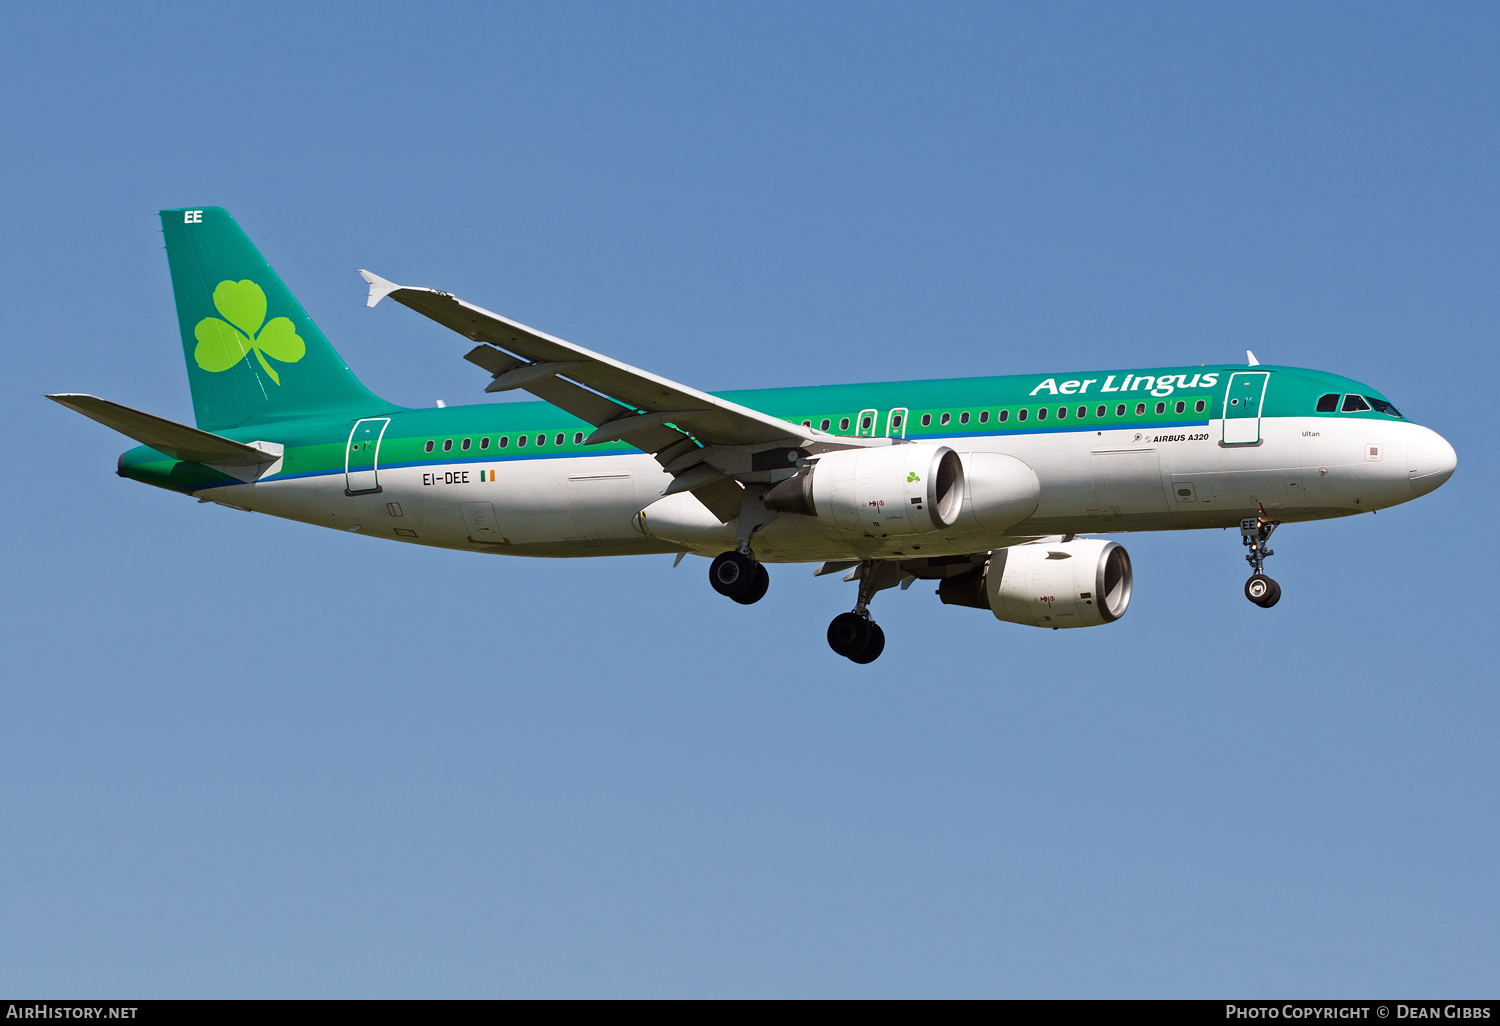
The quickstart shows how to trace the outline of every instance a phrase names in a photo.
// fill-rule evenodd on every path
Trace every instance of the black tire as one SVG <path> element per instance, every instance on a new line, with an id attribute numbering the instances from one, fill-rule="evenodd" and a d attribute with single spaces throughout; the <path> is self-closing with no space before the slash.
<path id="1" fill-rule="evenodd" d="M 1269 577 L 1262 573 L 1253 573 L 1245 584 L 1245 596 L 1258 605 L 1265 604 L 1266 595 L 1271 594 L 1271 588 L 1276 582 Z"/>
<path id="2" fill-rule="evenodd" d="M 1278 584 L 1272 579 L 1262 574 L 1254 574 L 1247 581 L 1244 588 L 1246 598 L 1253 603 L 1263 607 L 1268 608 L 1276 603 L 1280 597 L 1280 589 Z"/>
<path id="3" fill-rule="evenodd" d="M 876 624 L 870 621 L 870 637 L 863 651 L 858 654 L 848 657 L 857 664 L 867 664 L 872 662 L 880 656 L 885 646 L 885 636 L 883 630 Z"/>
<path id="4" fill-rule="evenodd" d="M 737 596 L 731 596 L 737 603 L 749 605 L 759 601 L 767 592 L 769 585 L 769 574 L 763 564 L 756 563 L 752 586 L 747 593 Z"/>
<path id="5" fill-rule="evenodd" d="M 828 643 L 835 653 L 846 658 L 852 658 L 865 649 L 871 636 L 871 623 L 864 617 L 852 612 L 846 612 L 835 617 L 830 624 L 827 634 Z"/>
<path id="6" fill-rule="evenodd" d="M 756 579 L 755 570 L 758 564 L 746 555 L 736 551 L 728 551 L 721 554 L 713 560 L 709 572 L 711 586 L 720 594 L 730 598 L 735 599 L 748 593 L 755 587 Z"/>

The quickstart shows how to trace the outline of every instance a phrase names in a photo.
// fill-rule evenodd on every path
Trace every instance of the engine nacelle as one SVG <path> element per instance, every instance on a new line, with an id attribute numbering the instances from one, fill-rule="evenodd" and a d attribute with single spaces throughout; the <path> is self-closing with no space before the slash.
<path id="1" fill-rule="evenodd" d="M 829 529 L 880 536 L 921 534 L 953 527 L 962 512 L 965 489 L 963 465 L 957 453 L 947 446 L 915 443 L 835 451 L 823 455 L 802 472 L 770 489 L 761 500 L 767 509 L 812 516 Z"/>
<path id="2" fill-rule="evenodd" d="M 1058 629 L 1099 625 L 1117 620 L 1126 612 L 1131 596 L 1133 577 L 1129 555 L 1120 544 L 1099 539 L 1078 539 L 1068 542 L 1033 542 L 994 551 L 985 567 L 941 581 L 939 595 L 943 602 L 990 609 L 999 620 L 1021 624 Z"/>
<path id="3" fill-rule="evenodd" d="M 1036 511 L 1040 496 L 1040 484 L 1036 474 L 1028 464 L 1013 456 L 987 452 L 962 453 L 966 482 L 966 517 L 984 531 L 1000 533 L 1024 521 Z"/>

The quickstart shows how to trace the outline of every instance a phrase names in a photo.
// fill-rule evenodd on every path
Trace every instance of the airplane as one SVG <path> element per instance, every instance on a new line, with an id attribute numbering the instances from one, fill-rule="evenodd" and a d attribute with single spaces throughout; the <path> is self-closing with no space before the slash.
<path id="1" fill-rule="evenodd" d="M 1100 533 L 1237 528 L 1251 569 L 1244 595 L 1263 609 L 1277 605 L 1282 589 L 1263 570 L 1278 525 L 1373 512 L 1426 495 L 1451 478 L 1457 463 L 1454 448 L 1435 431 L 1409 422 L 1381 392 L 1352 379 L 1321 371 L 1247 363 L 704 392 L 583 348 L 433 288 L 401 286 L 365 270 L 369 308 L 388 297 L 463 336 L 467 361 L 487 372 L 486 394 L 522 389 L 541 401 L 413 409 L 383 401 L 364 387 L 227 211 L 203 206 L 160 211 L 196 420 L 195 428 L 85 394 L 46 396 L 142 443 L 118 457 L 119 476 L 225 506 L 400 542 L 491 554 L 563 557 L 690 553 L 708 557 L 710 586 L 723 597 L 748 606 L 767 594 L 770 563 L 813 563 L 858 585 L 855 607 L 834 617 L 826 634 L 832 651 L 861 665 L 878 658 L 886 642 L 869 608 L 878 591 L 931 580 L 942 603 L 989 610 L 1000 621 L 1054 630 L 1105 625 L 1125 615 L 1133 590 L 1132 564 L 1125 548 Z"/>

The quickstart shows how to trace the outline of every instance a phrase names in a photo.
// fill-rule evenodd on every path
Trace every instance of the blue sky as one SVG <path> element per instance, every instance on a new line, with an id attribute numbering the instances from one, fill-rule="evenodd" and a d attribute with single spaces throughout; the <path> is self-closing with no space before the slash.
<path id="1" fill-rule="evenodd" d="M 36 5 L 9 11 L 0 49 L 5 344 L 0 705 L 0 991 L 32 995 L 233 996 L 1493 996 L 1500 951 L 1495 660 L 1496 375 L 1500 9 L 1478 4 L 755 5 L 257 5 L 252 9 Z M 1138 573 L 1129 615 L 1095 630 L 1044 633 L 938 603 L 925 586 L 875 600 L 889 646 L 869 668 L 830 655 L 822 631 L 853 591 L 802 566 L 773 567 L 769 598 L 746 609 L 711 594 L 702 560 L 515 561 L 414 549 L 202 505 L 113 476 L 124 439 L 39 397 L 80 390 L 189 422 L 192 416 L 156 210 L 203 203 L 230 208 L 366 384 L 406 405 L 487 401 L 460 339 L 396 306 L 366 311 L 356 268 L 438 287 L 660 374 L 708 389 L 1241 360 L 1319 367 L 1365 380 L 1456 445 L 1460 469 L 1438 493 L 1379 515 L 1281 529 L 1270 566 L 1285 595 L 1271 612 L 1244 601 L 1242 548 L 1232 533 L 1123 536 Z"/>

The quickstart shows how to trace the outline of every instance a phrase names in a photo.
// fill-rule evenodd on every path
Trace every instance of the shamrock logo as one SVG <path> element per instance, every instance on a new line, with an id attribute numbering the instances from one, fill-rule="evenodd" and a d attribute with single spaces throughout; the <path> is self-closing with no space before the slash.
<path id="1" fill-rule="evenodd" d="M 193 331 L 198 343 L 194 355 L 197 364 L 204 370 L 215 373 L 230 370 L 253 351 L 260 364 L 275 383 L 280 385 L 279 376 L 266 359 L 267 355 L 281 362 L 295 363 L 305 355 L 306 347 L 289 317 L 277 317 L 265 324 L 267 300 L 262 288 L 250 280 L 236 282 L 227 280 L 219 283 L 213 294 L 214 305 L 223 318 L 211 317 L 200 320 Z"/>
<path id="2" fill-rule="evenodd" d="M 918 482 L 922 479 L 914 472 L 910 472 L 908 475 L 907 482 L 910 483 Z"/>

